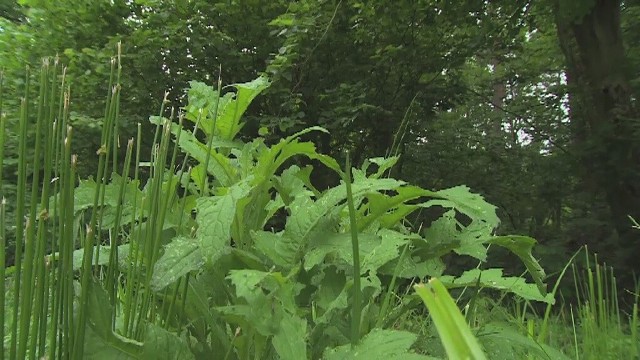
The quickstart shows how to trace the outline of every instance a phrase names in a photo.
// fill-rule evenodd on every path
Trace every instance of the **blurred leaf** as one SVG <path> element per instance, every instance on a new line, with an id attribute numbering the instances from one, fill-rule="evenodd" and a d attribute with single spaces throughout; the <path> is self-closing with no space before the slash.
<path id="1" fill-rule="evenodd" d="M 431 278 L 427 284 L 414 285 L 414 289 L 421 298 L 427 307 L 430 315 L 436 327 L 442 343 L 450 359 L 484 360 L 486 358 L 477 340 L 473 334 L 456 304 L 442 283 L 436 278 Z"/>
<path id="2" fill-rule="evenodd" d="M 408 332 L 391 330 L 374 329 L 370 333 L 363 337 L 357 346 L 345 345 L 331 349 L 327 349 L 324 353 L 323 360 L 409 360 L 429 359 L 429 357 L 409 352 L 409 349 L 416 340 L 417 335 Z"/>
<path id="3" fill-rule="evenodd" d="M 156 325 L 150 323 L 146 325 L 143 349 L 140 359 L 174 360 L 195 360 L 195 356 L 191 351 L 186 341 L 172 333 Z"/>

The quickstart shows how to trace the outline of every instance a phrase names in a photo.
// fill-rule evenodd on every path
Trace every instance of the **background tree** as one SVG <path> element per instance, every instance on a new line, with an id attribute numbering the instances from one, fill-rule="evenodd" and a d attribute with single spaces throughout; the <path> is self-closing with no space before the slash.
<path id="1" fill-rule="evenodd" d="M 574 2 L 558 0 L 553 3 L 559 41 L 566 60 L 566 71 L 570 94 L 569 98 L 572 142 L 579 161 L 578 171 L 584 190 L 603 195 L 610 211 L 609 220 L 616 231 L 621 251 L 618 255 L 626 254 L 626 262 L 629 267 L 640 253 L 640 236 L 631 229 L 628 216 L 640 217 L 640 127 L 638 123 L 640 116 L 637 105 L 638 92 L 637 81 L 639 64 L 628 56 L 629 48 L 637 48 L 637 38 L 625 37 L 622 30 L 623 11 L 629 15 L 638 14 L 631 1 L 623 7 L 621 1 L 607 0 Z"/>

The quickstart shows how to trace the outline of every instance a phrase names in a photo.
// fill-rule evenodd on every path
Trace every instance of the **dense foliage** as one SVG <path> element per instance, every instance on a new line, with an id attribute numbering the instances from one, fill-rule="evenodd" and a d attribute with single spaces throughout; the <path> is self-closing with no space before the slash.
<path id="1" fill-rule="evenodd" d="M 640 2 L 615 0 L 469 1 L 306 1 L 108 0 L 86 1 L 0 0 L 0 117 L 4 131 L 0 193 L 10 201 L 2 206 L 7 265 L 19 269 L 22 258 L 64 249 L 50 244 L 25 253 L 24 240 L 40 235 L 21 228 L 21 220 L 45 205 L 44 179 L 65 178 L 38 165 L 47 164 L 46 137 L 64 157 L 63 128 L 50 135 L 36 125 L 57 113 L 74 131 L 68 154 L 78 154 L 74 167 L 79 183 L 72 176 L 59 186 L 75 185 L 74 220 L 67 230 L 76 235 L 75 271 L 82 269 L 85 237 L 95 236 L 95 244 L 119 246 L 96 253 L 93 261 L 109 274 L 106 283 L 82 277 L 80 298 L 110 311 L 86 313 L 92 324 L 87 336 L 146 357 L 150 345 L 162 342 L 205 358 L 221 348 L 229 358 L 255 356 L 343 358 L 353 348 L 340 347 L 365 335 L 359 349 L 389 338 L 391 355 L 404 356 L 416 337 L 389 329 L 420 304 L 418 295 L 395 296 L 413 280 L 436 276 L 448 288 L 485 287 L 509 291 L 522 299 L 552 303 L 542 281 L 556 281 L 574 252 L 584 245 L 617 270 L 621 297 L 633 298 L 640 247 L 640 231 L 631 220 L 640 218 L 640 46 Z M 70 204 L 62 188 L 52 182 L 51 209 Z M 568 301 L 580 302 L 582 289 L 560 286 Z M 47 113 L 40 104 L 48 90 L 54 98 Z M 135 265 L 117 265 L 120 252 Z M 354 284 L 362 288 L 361 299 L 352 297 Z M 93 236 L 77 230 L 85 221 Z M 354 256 L 353 240 L 360 244 L 360 256 Z M 555 277 L 546 279 L 538 261 Z M 46 225 L 42 236 L 59 231 Z M 518 276 L 527 271 L 535 285 Z M 43 75 L 33 69 L 56 69 Z"/>

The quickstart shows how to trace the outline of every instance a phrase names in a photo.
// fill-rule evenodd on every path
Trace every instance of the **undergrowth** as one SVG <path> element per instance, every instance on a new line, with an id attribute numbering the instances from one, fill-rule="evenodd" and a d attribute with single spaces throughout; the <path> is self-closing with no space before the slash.
<path id="1" fill-rule="evenodd" d="M 567 358 L 562 352 L 545 344 L 553 337 L 548 313 L 539 331 L 537 321 L 505 314 L 501 320 L 482 313 L 480 290 L 508 294 L 524 302 L 554 303 L 555 290 L 547 295 L 544 272 L 531 252 L 536 240 L 525 236 L 494 236 L 499 223 L 495 207 L 463 185 L 435 192 L 386 176 L 398 157 L 372 158 L 355 167 L 317 152 L 314 143 L 303 140 L 326 130 L 315 126 L 269 144 L 260 135 L 245 143 L 237 137 L 243 127 L 242 115 L 255 97 L 271 85 L 266 77 L 223 87 L 220 79 L 215 87 L 194 80 L 187 91 L 188 105 L 175 110 L 165 99 L 158 115 L 149 118 L 156 127 L 151 153 L 142 153 L 140 125 L 136 137 L 126 141 L 119 136 L 120 55 L 114 57 L 100 144 L 96 150 L 97 172 L 92 179 L 76 179 L 78 158 L 70 152 L 75 133 L 69 123 L 70 95 L 59 63 L 45 61 L 36 85 L 28 74 L 19 119 L 19 172 L 15 219 L 5 219 L 5 199 L 1 206 L 0 237 L 5 245 L 8 225 L 15 223 L 15 266 L 5 267 L 6 253 L 0 259 L 1 276 L 8 297 L 2 299 L 4 358 L 93 359 L 405 359 L 450 358 L 499 359 L 498 354 L 554 359 Z M 637 304 L 630 318 L 616 312 L 611 292 L 600 292 L 602 276 L 575 281 L 588 284 L 586 301 L 574 310 L 577 357 L 589 351 L 606 352 L 593 346 L 600 331 L 618 330 L 637 345 Z M 523 262 L 529 276 L 509 276 L 485 263 L 490 245 L 506 248 Z M 417 210 L 435 207 L 444 209 L 442 216 L 420 232 L 413 231 L 406 218 Z M 442 257 L 452 254 L 474 258 L 482 265 L 457 276 L 448 275 Z M 324 170 L 338 173 L 341 184 L 321 192 L 312 185 L 313 175 Z M 466 304 L 458 299 L 462 312 L 448 292 L 472 294 Z M 28 127 L 36 128 L 33 153 L 27 151 Z M 321 168 L 300 165 L 303 158 L 314 160 Z M 608 319 L 632 319 L 630 324 L 607 323 Z M 1 135 L 9 131 L 3 114 Z M 407 281 L 416 281 L 415 287 L 406 287 Z M 142 168 L 150 175 L 142 180 Z M 638 356 L 632 346 L 629 355 Z"/>

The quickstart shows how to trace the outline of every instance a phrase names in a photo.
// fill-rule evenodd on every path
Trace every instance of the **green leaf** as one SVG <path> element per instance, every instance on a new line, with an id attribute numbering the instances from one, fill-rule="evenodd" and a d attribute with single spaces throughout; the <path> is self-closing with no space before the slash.
<path id="1" fill-rule="evenodd" d="M 533 278 L 537 285 L 539 290 L 543 295 L 547 295 L 547 288 L 543 281 L 546 275 L 543 269 L 538 262 L 532 255 L 532 248 L 537 243 L 535 239 L 524 236 L 516 236 L 513 235 L 509 236 L 500 236 L 491 238 L 488 242 L 490 244 L 495 244 L 508 249 L 520 258 Z"/>
<path id="2" fill-rule="evenodd" d="M 88 302 L 87 306 L 89 323 L 96 334 L 104 339 L 108 339 L 112 333 L 112 316 L 114 309 L 109 300 L 109 297 L 106 291 L 93 277 L 89 283 L 88 282 L 90 288 L 88 292 Z"/>
<path id="3" fill-rule="evenodd" d="M 358 228 L 361 230 L 365 229 L 381 217 L 397 210 L 405 202 L 427 196 L 433 196 L 434 192 L 426 190 L 416 186 L 403 186 L 396 189 L 397 195 L 391 196 L 376 192 L 368 194 L 369 205 L 369 213 L 358 221 Z M 399 221 L 410 213 L 402 211 L 402 217 L 395 220 Z M 394 226 L 397 222 L 390 224 L 385 224 L 385 227 L 389 227 Z M 417 209 L 419 207 L 412 207 L 411 210 Z"/>
<path id="4" fill-rule="evenodd" d="M 313 283 L 317 288 L 314 298 L 317 306 L 320 311 L 319 316 L 314 319 L 314 324 L 329 324 L 334 314 L 348 308 L 349 291 L 346 287 L 346 277 L 344 273 L 337 270 L 336 266 L 323 266 L 320 277 L 315 279 Z"/>
<path id="5" fill-rule="evenodd" d="M 442 276 L 439 280 L 449 288 L 469 287 L 473 287 L 477 285 L 490 288 L 511 292 L 525 299 L 545 302 L 553 304 L 555 299 L 549 294 L 545 296 L 539 290 L 535 284 L 526 283 L 526 280 L 520 277 L 503 277 L 503 270 L 496 268 L 484 270 L 475 269 L 464 272 L 461 276 L 456 278 L 452 276 Z"/>
<path id="6" fill-rule="evenodd" d="M 180 338 L 173 333 L 166 330 L 156 325 L 150 323 L 146 325 L 144 342 L 142 355 L 140 359 L 174 360 L 195 360 L 195 356 L 191 351 L 187 343 L 184 339 Z"/>
<path id="7" fill-rule="evenodd" d="M 229 186 L 236 181 L 236 171 L 232 165 L 230 159 L 217 152 L 215 148 L 241 148 L 241 143 L 223 140 L 217 138 L 212 140 L 212 148 L 209 157 L 207 172 L 212 175 L 219 181 L 222 186 Z M 178 146 L 185 152 L 196 160 L 204 167 L 207 157 L 208 145 L 200 142 L 191 132 L 185 131 L 181 131 L 178 141 Z M 172 134 L 176 135 L 179 128 L 179 124 L 172 124 Z M 151 117 L 152 123 L 157 122 L 159 117 Z M 200 181 L 195 184 L 200 184 Z"/>
<path id="8" fill-rule="evenodd" d="M 112 174 L 112 179 L 110 183 L 100 187 L 104 193 L 104 201 L 105 211 L 101 225 L 105 229 L 115 225 L 115 209 L 118 204 L 121 182 L 126 181 L 124 189 L 125 194 L 122 206 L 122 215 L 120 224 L 125 225 L 133 220 L 133 215 L 138 215 L 132 208 L 134 197 L 139 203 L 144 194 L 139 188 L 139 181 L 135 181 L 128 179 L 124 179 L 117 174 Z M 74 210 L 76 213 L 93 207 L 94 202 L 95 192 L 98 187 L 94 180 L 89 179 L 80 182 L 74 191 Z M 55 207 L 49 207 L 49 215 L 53 217 L 57 216 Z M 49 203 L 53 205 L 53 199 L 59 195 L 54 195 L 49 198 Z"/>
<path id="9" fill-rule="evenodd" d="M 307 128 L 284 139 L 280 140 L 280 142 L 258 156 L 257 172 L 262 175 L 264 179 L 270 179 L 280 166 L 293 156 L 300 155 L 304 155 L 311 159 L 317 160 L 321 162 L 331 170 L 341 173 L 341 169 L 336 160 L 328 156 L 319 154 L 316 152 L 314 143 L 308 142 L 298 142 L 299 137 L 310 132 L 317 131 L 328 133 L 328 131 L 321 127 L 316 126 Z"/>
<path id="10" fill-rule="evenodd" d="M 275 233 L 264 231 L 252 231 L 250 234 L 256 249 L 267 257 L 276 265 L 284 268 L 289 269 L 295 265 L 298 254 L 299 248 L 296 242 L 281 233 Z"/>
<path id="11" fill-rule="evenodd" d="M 142 353 L 143 348 L 143 344 L 134 340 L 128 339 L 114 333 L 107 338 L 100 337 L 89 327 L 87 327 L 85 335 L 85 344 L 84 348 L 83 359 L 92 360 L 114 359 L 115 360 L 129 360 L 140 359 L 139 355 Z"/>
<path id="12" fill-rule="evenodd" d="M 321 220 L 326 218 L 330 214 L 336 214 L 345 205 L 343 202 L 346 198 L 346 187 L 342 184 L 326 191 L 323 196 L 316 201 L 306 198 L 297 199 L 290 205 L 291 215 L 288 219 L 284 232 L 293 238 L 297 238 L 306 241 L 313 232 L 318 230 L 319 224 Z M 361 197 L 365 194 L 369 194 L 379 191 L 394 190 L 403 185 L 404 182 L 392 179 L 371 179 L 366 178 L 356 180 L 352 186 L 354 200 Z M 326 231 L 328 230 L 325 228 L 319 230 Z"/>
<path id="13" fill-rule="evenodd" d="M 226 195 L 198 198 L 196 207 L 198 211 L 196 219 L 198 226 L 196 237 L 206 263 L 214 264 L 222 254 L 225 248 L 230 247 L 231 235 L 231 229 L 236 213 L 236 208 L 238 201 L 249 194 L 251 188 L 248 183 L 252 178 L 248 178 L 238 183 L 229 188 Z"/>
<path id="14" fill-rule="evenodd" d="M 399 248 L 408 243 L 409 239 L 402 234 L 391 230 L 383 229 L 377 234 L 373 234 L 363 233 L 359 235 L 359 245 L 361 264 L 361 275 L 370 271 L 375 272 L 386 263 L 395 259 L 399 256 Z M 332 258 L 341 259 L 345 264 L 349 265 L 353 263 L 353 251 L 349 233 L 332 234 L 327 234 L 322 237 L 318 237 L 316 242 L 311 243 L 305 254 L 304 268 L 309 270 L 323 261 L 327 255 L 332 255 Z"/>
<path id="15" fill-rule="evenodd" d="M 94 251 L 92 263 L 102 266 L 107 265 L 110 260 L 111 246 L 106 246 L 102 245 L 94 248 Z M 117 246 L 118 258 L 118 265 L 123 266 L 127 264 L 127 259 L 129 255 L 130 244 L 125 244 Z M 83 267 L 84 249 L 82 248 L 74 251 L 73 254 L 73 270 L 76 271 Z M 57 261 L 60 257 L 58 252 L 46 256 L 51 260 Z M 98 253 L 97 260 L 95 253 L 97 247 Z"/>
<path id="16" fill-rule="evenodd" d="M 218 116 L 215 123 L 216 131 L 215 135 L 226 140 L 233 140 L 244 125 L 240 119 L 254 98 L 270 85 L 269 81 L 266 77 L 262 76 L 252 81 L 245 83 L 241 83 L 232 85 L 237 89 L 237 92 L 230 102 L 222 103 L 218 104 Z M 202 125 L 206 129 L 210 128 L 206 122 Z"/>
<path id="17" fill-rule="evenodd" d="M 306 321 L 296 316 L 287 315 L 282 318 L 278 333 L 273 336 L 272 343 L 279 356 L 279 359 L 286 360 L 292 360 L 307 359 L 306 345 L 307 329 Z"/>
<path id="18" fill-rule="evenodd" d="M 484 360 L 486 358 L 477 340 L 470 329 L 459 309 L 442 283 L 436 278 L 432 278 L 428 284 L 420 284 L 414 286 L 415 291 L 421 298 L 427 307 L 435 325 L 443 345 L 450 359 Z"/>
<path id="19" fill-rule="evenodd" d="M 204 263 L 202 254 L 200 250 L 198 242 L 194 239 L 189 238 L 182 236 L 175 238 L 165 247 L 164 252 L 160 259 L 155 264 L 151 281 L 152 290 L 157 291 L 161 290 L 170 284 L 176 281 L 181 277 L 192 271 L 199 269 Z"/>
<path id="20" fill-rule="evenodd" d="M 362 170 L 366 172 L 370 164 L 374 164 L 378 166 L 377 172 L 368 177 L 373 178 L 380 178 L 385 172 L 391 168 L 398 162 L 399 158 L 398 156 L 394 156 L 387 158 L 379 157 L 367 159 L 362 166 Z"/>
<path id="21" fill-rule="evenodd" d="M 411 279 L 412 278 L 424 278 L 428 276 L 433 277 L 441 276 L 445 269 L 445 263 L 438 257 L 423 260 L 416 256 L 407 256 L 401 263 L 399 258 L 385 265 L 379 269 L 379 273 L 387 275 L 395 275 L 401 278 Z"/>
<path id="22" fill-rule="evenodd" d="M 428 357 L 409 352 L 409 349 L 415 341 L 417 337 L 415 334 L 403 331 L 375 329 L 361 339 L 361 341 L 357 346 L 345 345 L 326 350 L 322 359 L 329 360 L 409 360 L 428 359 Z"/>
<path id="23" fill-rule="evenodd" d="M 120 336 L 112 331 L 112 317 L 115 310 L 109 300 L 107 292 L 95 280 L 91 280 L 90 285 L 87 308 L 88 314 L 88 325 L 86 329 L 86 333 L 83 359 L 138 359 L 142 350 L 142 344 L 133 340 Z"/>
<path id="24" fill-rule="evenodd" d="M 343 320 L 348 316 L 349 310 L 349 306 L 352 301 L 352 287 L 354 282 L 351 276 L 347 277 L 343 272 L 338 270 L 335 266 L 322 266 L 322 275 L 314 280 L 314 284 L 318 289 L 314 296 L 317 311 L 314 321 L 315 324 L 335 325 Z M 361 277 L 361 289 L 365 299 L 375 299 L 380 293 L 382 288 L 379 278 L 374 274 L 370 274 L 365 277 Z"/>
<path id="25" fill-rule="evenodd" d="M 523 335 L 509 324 L 501 323 L 490 323 L 483 326 L 477 338 L 484 343 L 490 343 L 499 344 L 500 351 L 503 352 L 505 347 L 509 347 L 515 350 L 520 350 L 519 353 L 523 355 L 528 354 L 530 356 L 535 354 L 535 359 L 556 360 L 568 360 L 568 357 L 557 350 L 545 344 L 538 343 L 530 337 Z"/>
<path id="26" fill-rule="evenodd" d="M 496 207 L 486 202 L 482 196 L 477 194 L 471 193 L 469 188 L 465 186 L 459 186 L 447 189 L 436 192 L 437 196 L 441 198 L 428 201 L 423 206 L 431 206 L 438 205 L 447 208 L 453 208 L 468 216 L 474 221 L 480 221 L 484 222 L 492 229 L 496 228 L 499 223 L 499 219 L 496 214 Z"/>
<path id="27" fill-rule="evenodd" d="M 484 244 L 492 235 L 492 228 L 484 222 L 474 221 L 468 226 L 464 227 L 455 235 L 455 239 L 459 240 L 459 246 L 453 249 L 458 255 L 466 255 L 471 256 L 481 261 L 485 261 L 487 256 L 487 249 Z M 456 222 L 453 218 L 451 222 Z"/>
<path id="28" fill-rule="evenodd" d="M 250 304 L 257 302 L 263 295 L 260 285 L 266 277 L 270 276 L 269 272 L 254 270 L 244 269 L 242 270 L 231 270 L 229 274 L 226 278 L 232 282 L 236 289 L 236 294 L 237 296 L 246 300 Z"/>

